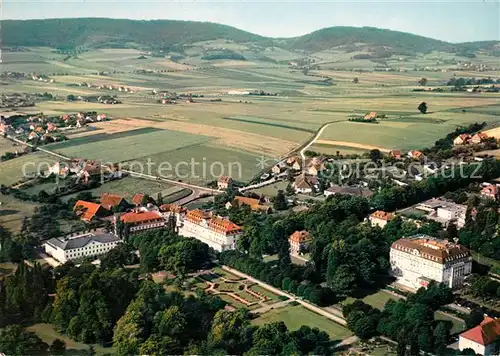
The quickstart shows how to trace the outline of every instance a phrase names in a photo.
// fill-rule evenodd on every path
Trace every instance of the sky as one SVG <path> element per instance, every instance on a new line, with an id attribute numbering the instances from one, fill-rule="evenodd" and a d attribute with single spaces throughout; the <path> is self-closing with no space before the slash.
<path id="1" fill-rule="evenodd" d="M 319 1 L 269 1 L 257 0 L 251 1 L 231 0 L 210 1 L 202 0 L 52 0 L 3 0 L 3 19 L 26 19 L 84 17 L 99 17 L 141 19 L 169 19 L 218 22 L 261 35 L 273 37 L 291 37 L 303 35 L 322 28 L 334 26 L 371 26 L 407 32 L 451 42 L 458 42 L 488 40 L 500 40 L 500 0 L 414 0 L 382 1 L 378 0 L 348 1 L 327 0 Z"/>

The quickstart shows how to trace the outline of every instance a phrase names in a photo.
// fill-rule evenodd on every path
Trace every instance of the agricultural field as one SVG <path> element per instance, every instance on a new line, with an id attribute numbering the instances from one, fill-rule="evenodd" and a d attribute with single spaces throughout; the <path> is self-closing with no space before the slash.
<path id="1" fill-rule="evenodd" d="M 9 186 L 19 181 L 24 178 L 37 173 L 40 173 L 49 168 L 55 161 L 53 157 L 45 153 L 39 152 L 32 153 L 0 163 L 0 183 Z"/>
<path id="2" fill-rule="evenodd" d="M 24 201 L 19 200 L 10 195 L 0 195 L 0 225 L 5 228 L 10 230 L 14 233 L 20 232 L 24 218 L 32 215 L 35 208 L 40 205 L 32 202 Z"/>
<path id="3" fill-rule="evenodd" d="M 342 340 L 352 335 L 352 333 L 346 328 L 330 320 L 311 311 L 300 305 L 288 306 L 281 308 L 273 309 L 261 315 L 252 321 L 256 325 L 260 325 L 275 322 L 283 321 L 289 330 L 297 330 L 300 326 L 304 325 L 312 327 L 316 327 L 328 333 L 332 340 Z"/>
<path id="4" fill-rule="evenodd" d="M 112 116 L 112 121 L 92 124 L 89 130 L 69 135 L 69 141 L 49 146 L 53 151 L 73 157 L 82 157 L 115 162 L 138 162 L 143 165 L 152 160 L 151 174 L 157 175 L 160 162 L 167 162 L 173 166 L 171 178 L 200 184 L 213 180 L 216 175 L 200 169 L 194 173 L 184 165 L 191 160 L 211 166 L 221 164 L 226 168 L 223 174 L 228 174 L 229 163 L 239 162 L 241 169 L 235 174 L 238 181 L 250 181 L 261 169 L 255 166 L 259 157 L 280 158 L 305 142 L 325 123 L 331 123 L 310 150 L 327 154 L 362 154 L 374 147 L 386 151 L 393 149 L 422 149 L 461 125 L 485 121 L 490 129 L 500 126 L 500 109 L 497 93 L 437 92 L 414 92 L 420 78 L 428 78 L 428 86 L 444 86 L 454 73 L 447 71 L 426 72 L 413 70 L 415 66 L 436 66 L 444 69 L 449 61 L 459 61 L 465 59 L 448 53 L 434 52 L 424 55 L 392 57 L 386 60 L 389 65 L 407 70 L 399 72 L 370 72 L 378 63 L 365 59 L 353 60 L 352 56 L 365 52 L 347 52 L 336 48 L 315 53 L 314 57 L 320 69 L 306 71 L 286 65 L 302 55 L 274 47 L 256 49 L 249 45 L 215 40 L 197 43 L 187 48 L 181 63 L 165 57 L 155 57 L 134 49 L 96 49 L 70 56 L 59 54 L 49 48 L 32 48 L 27 52 L 6 53 L 7 70 L 22 71 L 29 64 L 30 70 L 49 75 L 55 83 L 6 79 L 3 88 L 7 92 L 48 92 L 58 95 L 58 101 L 37 102 L 34 108 L 23 108 L 22 112 L 39 112 L 59 114 L 82 111 L 95 111 Z M 178 98 L 176 105 L 161 105 L 156 102 L 162 97 L 151 95 L 152 89 L 204 95 L 190 103 Z M 78 101 L 68 103 L 64 98 L 68 95 L 116 95 L 123 104 L 111 105 Z M 227 48 L 243 55 L 247 60 L 205 60 L 201 58 L 207 51 Z M 347 120 L 352 116 L 360 116 L 371 110 L 389 116 L 378 124 L 353 123 Z M 126 86 L 134 90 L 134 94 L 73 85 L 84 82 L 99 85 Z M 228 91 L 247 91 L 261 90 L 278 96 L 228 95 Z M 498 76 L 493 72 L 462 72 L 456 76 L 482 78 Z M 424 100 L 428 105 L 429 114 L 421 115 L 416 108 Z M 477 58 L 478 63 L 487 63 L 492 59 L 482 55 Z M 352 82 L 356 76 L 360 83 Z M 352 72 L 353 68 L 365 70 Z"/>

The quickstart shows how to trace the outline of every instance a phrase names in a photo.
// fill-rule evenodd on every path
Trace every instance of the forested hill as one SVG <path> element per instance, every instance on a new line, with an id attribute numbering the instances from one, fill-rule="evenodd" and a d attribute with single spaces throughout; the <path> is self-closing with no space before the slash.
<path id="1" fill-rule="evenodd" d="M 313 52 L 320 51 L 333 47 L 344 46 L 349 46 L 353 47 L 357 44 L 362 43 L 369 46 L 378 47 L 389 47 L 399 52 L 403 51 L 424 53 L 435 50 L 440 51 L 450 52 L 454 50 L 454 45 L 450 43 L 408 33 L 370 27 L 362 27 L 360 28 L 343 26 L 326 28 L 313 32 L 309 34 L 288 40 L 289 43 L 292 48 L 301 49 Z"/>
<path id="2" fill-rule="evenodd" d="M 3 45 L 7 47 L 18 46 L 46 46 L 56 48 L 66 48 L 85 47 L 89 48 L 110 47 L 130 47 L 144 49 L 161 49 L 173 52 L 181 46 L 203 41 L 222 39 L 242 43 L 251 43 L 263 47 L 273 46 L 310 52 L 326 50 L 335 47 L 343 47 L 345 51 L 353 52 L 362 47 L 371 51 L 386 52 L 396 54 L 426 53 L 432 51 L 458 52 L 469 51 L 475 52 L 484 48 L 497 50 L 500 42 L 476 42 L 455 44 L 403 32 L 367 27 L 333 27 L 322 29 L 300 37 L 273 39 L 247 32 L 230 26 L 207 22 L 164 20 L 152 20 L 148 21 L 120 19 L 92 18 L 76 18 L 74 19 L 13 20 L 3 20 Z"/>
<path id="3" fill-rule="evenodd" d="M 5 46 L 45 46 L 57 48 L 72 48 L 81 46 L 94 47 L 131 47 L 168 48 L 174 45 L 183 45 L 197 42 L 224 38 L 237 42 L 265 41 L 266 38 L 229 26 L 206 22 L 163 20 L 140 21 L 136 20 L 95 18 L 79 18 L 75 19 L 16 20 L 3 20 L 3 42 Z"/>

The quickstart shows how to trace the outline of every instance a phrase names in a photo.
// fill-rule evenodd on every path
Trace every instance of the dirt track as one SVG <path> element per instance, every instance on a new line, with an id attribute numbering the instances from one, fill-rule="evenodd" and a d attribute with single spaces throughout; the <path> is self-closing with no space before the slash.
<path id="1" fill-rule="evenodd" d="M 389 152 L 390 150 L 388 149 L 376 146 L 350 142 L 343 141 L 323 140 L 316 140 L 315 142 L 316 144 L 320 144 L 336 146 L 342 146 L 356 148 L 367 150 L 377 149 L 381 151 L 382 152 Z"/>

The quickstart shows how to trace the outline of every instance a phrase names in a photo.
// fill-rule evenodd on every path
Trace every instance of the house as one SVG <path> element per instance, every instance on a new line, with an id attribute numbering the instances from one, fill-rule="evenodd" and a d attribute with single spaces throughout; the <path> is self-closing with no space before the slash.
<path id="1" fill-rule="evenodd" d="M 420 151 L 414 150 L 410 150 L 407 155 L 408 155 L 409 158 L 418 159 L 423 158 L 423 153 Z"/>
<path id="2" fill-rule="evenodd" d="M 303 230 L 301 231 L 295 231 L 289 238 L 290 250 L 290 254 L 294 255 L 298 255 L 308 250 L 310 243 L 312 240 L 312 238 L 308 231 Z"/>
<path id="3" fill-rule="evenodd" d="M 128 204 L 124 198 L 118 195 L 107 193 L 103 193 L 101 197 L 100 202 L 103 207 L 108 210 L 111 210 L 116 207 L 120 207 L 127 208 Z"/>
<path id="4" fill-rule="evenodd" d="M 479 325 L 460 334 L 458 346 L 459 350 L 462 351 L 468 348 L 474 350 L 475 353 L 479 355 L 500 355 L 500 319 L 494 319 L 487 316 Z"/>
<path id="5" fill-rule="evenodd" d="M 471 138 L 472 137 L 468 134 L 459 134 L 453 141 L 453 145 L 457 146 L 458 145 L 463 145 L 467 143 Z"/>
<path id="6" fill-rule="evenodd" d="M 56 125 L 52 123 L 48 123 L 47 125 L 47 129 L 46 131 L 47 133 L 52 132 L 57 130 L 57 126 Z"/>
<path id="7" fill-rule="evenodd" d="M 140 193 L 136 193 L 131 200 L 131 201 L 134 205 L 138 206 L 142 205 L 143 198 L 145 197 L 145 194 Z"/>
<path id="8" fill-rule="evenodd" d="M 373 192 L 366 188 L 364 188 L 360 186 L 346 186 L 332 185 L 332 186 L 324 191 L 324 193 L 325 197 L 326 197 L 337 194 L 356 196 L 364 197 L 368 198 L 372 196 Z"/>
<path id="9" fill-rule="evenodd" d="M 322 161 L 320 157 L 314 157 L 314 158 L 310 160 L 307 164 L 307 168 L 306 173 L 313 176 L 317 176 L 319 172 L 323 171 L 325 170 L 325 166 Z"/>
<path id="10" fill-rule="evenodd" d="M 366 120 L 372 120 L 377 118 L 377 112 L 370 112 L 366 114 L 363 119 Z"/>
<path id="11" fill-rule="evenodd" d="M 73 210 L 78 217 L 82 220 L 88 222 L 92 221 L 95 218 L 99 218 L 104 216 L 107 214 L 107 210 L 100 204 L 84 201 L 79 199 L 75 204 Z"/>
<path id="12" fill-rule="evenodd" d="M 299 160 L 295 161 L 292 165 L 292 169 L 296 171 L 300 171 L 302 168 L 302 167 Z"/>
<path id="13" fill-rule="evenodd" d="M 232 187 L 233 181 L 231 177 L 226 176 L 222 176 L 218 179 L 217 184 L 217 186 L 219 190 L 225 190 L 231 187 Z"/>
<path id="14" fill-rule="evenodd" d="M 39 137 L 37 133 L 33 131 L 29 133 L 27 140 L 30 141 L 36 139 L 40 138 Z"/>
<path id="15" fill-rule="evenodd" d="M 294 182 L 292 185 L 296 193 L 305 193 L 305 194 L 314 192 L 313 191 L 313 190 L 318 188 L 318 182 L 316 178 L 315 177 L 307 176 L 307 175 L 303 173 L 296 177 Z"/>
<path id="16" fill-rule="evenodd" d="M 278 165 L 274 165 L 276 166 L 273 166 L 271 170 L 273 174 L 277 175 L 277 174 L 281 173 L 281 169 L 282 170 L 280 166 Z"/>
<path id="17" fill-rule="evenodd" d="M 390 250 L 390 262 L 392 275 L 397 278 L 398 283 L 400 283 L 411 288 L 416 289 L 427 286 L 433 280 L 438 283 L 442 283 L 451 288 L 459 287 L 463 285 L 466 276 L 471 273 L 472 265 L 472 257 L 470 251 L 460 244 L 438 239 L 427 235 L 417 235 L 407 238 L 401 238 L 393 243 Z"/>
<path id="18" fill-rule="evenodd" d="M 230 209 L 232 207 L 240 207 L 243 205 L 248 205 L 252 211 L 255 211 L 269 213 L 272 211 L 271 207 L 266 205 L 261 204 L 261 200 L 242 196 L 236 196 L 232 202 L 227 202 L 225 206 L 226 209 Z"/>
<path id="19" fill-rule="evenodd" d="M 121 215 L 117 213 L 114 218 L 115 232 L 118 236 L 118 233 L 116 224 L 118 220 L 119 220 L 128 227 L 129 234 L 132 234 L 142 232 L 147 230 L 164 228 L 166 222 L 161 213 L 154 211 L 149 211 L 144 208 L 139 208 Z"/>
<path id="20" fill-rule="evenodd" d="M 369 220 L 371 224 L 372 227 L 378 226 L 382 228 L 395 216 L 395 214 L 379 210 L 377 211 L 376 211 L 370 215 Z"/>
<path id="21" fill-rule="evenodd" d="M 391 157 L 398 160 L 402 158 L 402 155 L 400 150 L 393 150 L 389 152 L 390 157 Z"/>
<path id="22" fill-rule="evenodd" d="M 242 229 L 228 219 L 217 216 L 213 216 L 212 213 L 197 209 L 195 209 L 188 212 L 184 218 L 184 222 L 182 226 L 179 230 L 179 234 L 186 237 L 192 237 L 205 243 L 215 250 L 220 252 L 235 249 L 237 240 L 242 234 Z"/>
<path id="23" fill-rule="evenodd" d="M 178 229 L 183 223 L 184 217 L 187 213 L 187 209 L 179 205 L 175 204 L 164 204 L 159 207 L 160 214 L 161 213 L 163 218 L 168 222 L 171 217 L 175 217 L 175 225 Z"/>
<path id="24" fill-rule="evenodd" d="M 296 161 L 300 160 L 299 157 L 295 156 L 290 156 L 292 157 L 288 157 L 286 161 L 286 164 L 290 166 L 291 165 L 293 165 Z"/>
<path id="25" fill-rule="evenodd" d="M 472 138 L 470 140 L 471 143 L 478 144 L 485 141 L 485 140 L 489 138 L 489 137 L 486 133 L 480 132 L 479 132 L 472 136 Z"/>
<path id="26" fill-rule="evenodd" d="M 482 189 L 480 193 L 482 197 L 489 199 L 497 200 L 499 197 L 499 189 L 496 185 L 492 184 L 489 184 L 482 188 Z"/>
<path id="27" fill-rule="evenodd" d="M 64 263 L 71 260 L 78 260 L 83 258 L 101 255 L 106 253 L 114 248 L 123 241 L 120 238 L 112 234 L 100 232 L 91 232 L 73 236 L 73 235 L 62 237 L 52 238 L 44 242 L 42 246 L 46 253 L 61 263 Z"/>

